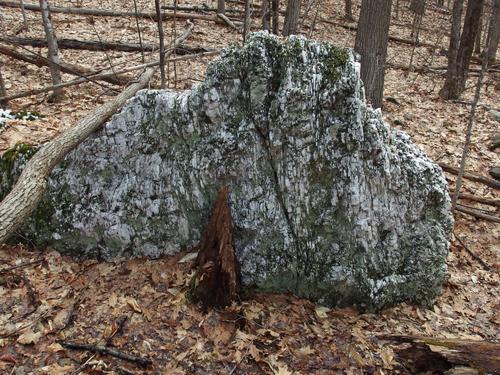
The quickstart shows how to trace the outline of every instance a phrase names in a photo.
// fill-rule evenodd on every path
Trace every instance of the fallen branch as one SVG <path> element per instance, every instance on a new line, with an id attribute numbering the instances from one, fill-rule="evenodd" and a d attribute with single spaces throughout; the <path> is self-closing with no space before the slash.
<path id="1" fill-rule="evenodd" d="M 153 44 L 143 44 L 142 48 L 139 44 L 104 41 L 83 41 L 75 39 L 57 39 L 59 49 L 70 49 L 83 50 L 98 51 L 109 50 L 127 52 L 141 52 L 142 50 L 150 52 L 153 51 L 158 50 L 158 46 Z M 47 47 L 47 43 L 46 39 L 30 38 L 25 38 L 9 36 L 0 37 L 0 41 L 6 42 L 11 44 L 20 45 L 28 45 L 34 47 Z"/>
<path id="2" fill-rule="evenodd" d="M 50 63 L 48 59 L 34 54 L 29 56 L 21 53 L 13 49 L 0 45 L 0 53 L 15 59 L 35 65 L 40 67 L 45 66 L 49 66 Z M 90 76 L 97 73 L 84 67 L 78 65 L 59 62 L 59 66 L 62 72 L 70 74 L 80 76 Z M 114 75 L 111 77 L 107 77 L 102 79 L 102 80 L 112 84 L 119 85 L 123 85 L 127 83 L 128 79 L 123 77 L 115 77 Z"/>
<path id="3" fill-rule="evenodd" d="M 61 341 L 57 341 L 61 346 L 67 349 L 88 351 L 94 353 L 105 354 L 130 362 L 135 363 L 142 367 L 147 367 L 152 364 L 152 360 L 148 358 L 139 357 L 114 349 L 104 346 L 100 345 L 84 344 L 76 343 Z"/>
<path id="4" fill-rule="evenodd" d="M 466 252 L 474 259 L 479 262 L 486 271 L 491 271 L 491 267 L 481 258 L 477 255 L 471 250 L 469 248 L 459 236 L 453 230 L 453 234 L 458 241 Z"/>
<path id="5" fill-rule="evenodd" d="M 62 159 L 66 154 L 72 150 L 96 130 L 130 98 L 139 90 L 147 86 L 156 69 L 151 67 L 146 69 L 136 82 L 132 84 L 110 101 L 101 106 L 78 122 L 76 126 L 61 134 L 41 147 L 27 163 L 17 182 L 9 193 L 0 204 L 0 243 L 5 242 L 12 232 L 28 218 L 41 199 L 47 187 L 47 179 L 53 169 Z M 174 46 L 180 45 L 191 33 L 193 28 L 193 23 L 188 23 L 188 27 L 182 35 L 174 41 Z"/>
<path id="6" fill-rule="evenodd" d="M 471 216 L 488 221 L 497 222 L 495 223 L 500 223 L 500 218 L 497 217 L 489 214 L 484 213 L 480 211 L 460 204 L 456 204 L 454 209 L 460 212 L 465 213 Z"/>
<path id="7" fill-rule="evenodd" d="M 0 269 L 0 274 L 4 274 L 12 271 L 16 269 L 27 267 L 32 265 L 36 265 L 41 263 L 43 260 L 44 259 L 40 259 L 38 260 L 32 261 L 9 267 L 2 269 Z"/>
<path id="8" fill-rule="evenodd" d="M 230 27 L 239 32 L 239 28 L 235 25 L 233 21 L 232 21 L 225 15 L 221 13 L 218 13 L 217 16 L 218 17 L 226 24 Z"/>
<path id="9" fill-rule="evenodd" d="M 497 200 L 480 197 L 471 194 L 463 193 L 459 193 L 459 194 L 458 198 L 473 201 L 484 204 L 497 207 L 500 207 L 500 200 Z M 449 191 L 450 195 L 451 196 L 455 195 L 455 192 L 451 191 L 450 192 Z"/>
<path id="10" fill-rule="evenodd" d="M 7 100 L 7 101 L 29 96 L 36 95 L 54 90 L 58 88 L 73 86 L 85 83 L 91 80 L 96 80 L 114 76 L 117 74 L 121 74 L 160 65 L 158 60 L 154 62 L 148 63 L 126 68 L 118 71 L 100 73 L 77 79 L 67 82 L 38 89 L 29 90 L 27 91 L 2 97 L 0 97 L 0 101 Z M 202 53 L 180 56 L 166 60 L 166 62 L 170 62 L 194 59 L 200 57 L 205 57 L 214 55 L 219 53 L 219 51 L 211 51 Z"/>
<path id="11" fill-rule="evenodd" d="M 156 13 L 142 12 L 132 12 L 108 10 L 64 7 L 60 7 L 50 6 L 51 14 L 58 13 L 80 15 L 117 17 L 134 17 L 143 18 L 156 21 L 157 17 Z M 215 15 L 209 15 L 175 12 L 162 12 L 162 20 L 167 20 L 175 17 L 179 19 L 185 19 L 190 20 L 195 19 L 215 22 L 223 25 L 223 21 Z M 15 8 L 20 8 L 20 4 L 17 2 L 0 0 L 0 6 Z M 26 10 L 33 11 L 40 11 L 40 6 L 35 4 L 25 4 L 24 6 Z"/>
<path id="12" fill-rule="evenodd" d="M 500 182 L 493 179 L 473 174 L 468 172 L 464 172 L 463 177 L 472 181 L 479 182 L 496 189 L 500 189 Z M 459 169 L 448 165 L 443 163 L 439 163 L 439 166 L 445 171 L 449 173 L 451 173 L 455 175 L 458 175 L 459 171 Z"/>

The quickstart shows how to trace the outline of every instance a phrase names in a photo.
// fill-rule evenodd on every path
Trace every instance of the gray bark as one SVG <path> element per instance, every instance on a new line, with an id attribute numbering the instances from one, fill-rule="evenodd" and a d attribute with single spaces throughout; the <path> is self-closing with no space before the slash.
<path id="1" fill-rule="evenodd" d="M 225 0 L 217 0 L 217 13 L 221 13 L 221 14 L 225 13 Z"/>
<path id="2" fill-rule="evenodd" d="M 2 74 L 1 69 L 0 70 L 0 97 L 4 97 L 7 95 L 5 85 Z M 0 108 L 6 108 L 7 106 L 7 101 L 5 100 L 0 100 Z"/>
<path id="3" fill-rule="evenodd" d="M 22 11 L 23 21 L 23 25 L 26 31 L 28 30 L 28 27 L 26 14 L 24 5 L 24 1 L 22 0 L 20 0 L 20 6 Z"/>
<path id="4" fill-rule="evenodd" d="M 49 7 L 47 0 L 40 0 L 40 5 L 43 23 L 46 37 L 47 41 L 48 53 L 48 58 L 50 61 L 49 68 L 52 79 L 53 85 L 59 85 L 61 82 L 61 74 L 59 66 L 60 62 L 57 41 L 52 25 Z M 63 96 L 63 92 L 62 88 L 57 88 L 59 89 L 54 90 L 51 100 L 56 101 L 61 100 Z"/>
<path id="5" fill-rule="evenodd" d="M 373 0 L 363 0 L 361 10 L 356 37 L 355 49 L 361 56 L 361 76 L 365 86 L 367 99 L 371 102 L 374 108 L 378 108 L 382 107 L 383 101 L 384 75 L 384 70 L 387 51 L 388 36 L 390 19 L 392 0 L 385 0 L 381 1 Z"/>
<path id="6" fill-rule="evenodd" d="M 496 58 L 496 54 L 498 46 L 500 39 L 500 0 L 494 0 L 493 10 L 493 14 L 490 23 L 488 39 L 487 53 L 489 62 L 494 62 Z"/>
<path id="7" fill-rule="evenodd" d="M 275 35 L 278 35 L 279 31 L 279 12 L 280 0 L 271 0 L 272 14 L 272 30 Z"/>
<path id="8" fill-rule="evenodd" d="M 245 42 L 250 31 L 251 27 L 250 22 L 251 24 L 251 19 L 250 15 L 251 9 L 251 3 L 250 5 L 251 0 L 245 0 L 245 13 L 243 29 L 243 42 Z"/>
<path id="9" fill-rule="evenodd" d="M 262 29 L 265 30 L 270 30 L 270 22 L 271 18 L 270 9 L 270 0 L 263 0 L 262 5 Z"/>
<path id="10" fill-rule="evenodd" d="M 451 38 L 450 40 L 449 63 L 450 71 L 448 71 L 445 83 L 440 92 L 440 96 L 444 99 L 458 99 L 464 90 L 469 70 L 470 62 L 472 55 L 482 9 L 484 4 L 484 0 L 474 0 L 468 2 L 467 10 L 465 15 L 464 24 L 456 56 L 451 50 Z M 457 22 L 454 13 L 453 18 L 453 23 Z M 455 30 L 452 25 L 452 37 Z M 463 0 L 456 0 L 461 2 Z"/>
<path id="11" fill-rule="evenodd" d="M 164 40 L 163 23 L 161 13 L 160 0 L 155 0 L 155 5 L 157 17 L 157 23 L 159 35 L 159 43 L 160 47 L 159 51 L 160 55 L 160 64 L 161 84 L 161 89 L 166 89 L 165 61 L 164 50 Z"/>
<path id="12" fill-rule="evenodd" d="M 300 9 L 301 1 L 299 0 L 288 0 L 288 3 L 285 15 L 283 30 L 283 35 L 286 36 L 292 35 L 297 33 L 297 29 L 298 21 L 300 13 Z"/>

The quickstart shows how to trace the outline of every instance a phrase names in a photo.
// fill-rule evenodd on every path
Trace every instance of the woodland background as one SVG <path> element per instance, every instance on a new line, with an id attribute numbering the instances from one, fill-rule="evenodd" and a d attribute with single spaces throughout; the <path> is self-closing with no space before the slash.
<path id="1" fill-rule="evenodd" d="M 58 374 L 145 373 L 187 374 L 240 373 L 296 374 L 323 373 L 414 373 L 427 370 L 443 372 L 457 362 L 447 352 L 454 346 L 472 367 L 497 371 L 500 314 L 498 262 L 500 227 L 497 221 L 455 211 L 455 228 L 448 260 L 450 277 L 433 308 L 403 304 L 376 314 L 362 314 L 351 308 L 333 310 L 285 295 L 252 295 L 229 308 L 204 312 L 186 301 L 185 288 L 191 276 L 191 257 L 183 255 L 155 260 L 138 259 L 109 262 L 75 261 L 48 249 L 8 245 L 0 246 L 0 372 L 19 374 L 38 373 Z M 465 91 L 456 100 L 443 100 L 439 94 L 445 79 L 453 2 L 428 1 L 419 28 L 414 27 L 415 17 L 407 0 L 394 1 L 390 23 L 384 87 L 383 115 L 389 124 L 408 133 L 432 160 L 459 168 L 476 87 L 481 69 L 481 54 L 474 53 Z M 35 120 L 13 119 L 0 126 L 0 154 L 20 142 L 34 144 L 44 143 L 77 123 L 79 119 L 125 87 L 100 80 L 66 88 L 60 101 L 51 101 L 50 92 L 9 100 L 8 107 L 14 111 L 29 111 L 43 116 Z M 193 17 L 193 32 L 173 54 L 166 66 L 166 87 L 176 90 L 187 89 L 203 79 L 206 67 L 219 50 L 233 42 L 241 43 L 246 4 L 226 0 L 226 15 L 236 23 L 236 29 L 204 7 L 202 0 L 179 2 L 178 7 L 199 7 L 190 13 L 207 17 L 203 19 Z M 0 4 L 0 68 L 7 96 L 49 86 L 52 79 L 49 69 L 15 59 L 1 51 L 7 49 L 30 56 L 47 56 L 47 48 L 14 44 L 12 37 L 46 39 L 40 12 L 26 11 L 26 28 L 21 10 Z M 52 13 L 52 20 L 57 38 L 138 44 L 138 24 L 143 45 L 159 45 L 158 26 L 153 18 L 113 17 Z M 498 64 L 493 61 L 485 72 L 475 113 L 465 170 L 487 178 L 490 168 L 499 164 L 498 150 L 491 146 L 500 124 L 490 111 L 498 109 L 499 75 Z M 302 3 L 297 30 L 304 35 L 345 47 L 354 47 L 361 3 L 352 0 L 352 20 L 346 18 L 344 0 L 314 0 Z M 141 52 L 95 51 L 59 47 L 59 57 L 64 63 L 77 64 L 91 71 L 117 69 L 143 64 Z M 475 196 L 458 202 L 498 220 L 500 189 L 464 178 L 462 193 Z M 86 0 L 77 2 L 50 0 L 50 7 L 77 7 L 135 13 L 134 1 Z M 113 349 L 136 357 L 126 360 L 110 355 L 64 348 L 57 340 L 85 343 Z M 162 24 L 167 48 L 184 31 L 187 18 L 169 18 Z M 441 361 L 413 337 L 440 337 Z M 250 3 L 249 31 L 262 28 L 260 4 Z M 484 1 L 481 53 L 484 47 L 493 3 Z M 136 0 L 138 12 L 156 13 L 154 1 Z M 145 62 L 158 59 L 158 50 L 145 52 Z M 149 82 L 154 89 L 161 86 L 160 73 Z M 455 185 L 455 173 L 447 173 L 451 191 Z M 280 25 L 284 25 L 285 4 L 281 4 Z M 62 82 L 74 79 L 74 75 L 62 73 Z M 141 70 L 126 74 L 132 82 Z M 447 339 L 460 339 L 453 344 L 442 344 Z M 140 359 L 150 358 L 151 363 L 141 363 Z M 172 9 L 175 4 L 160 2 Z"/>

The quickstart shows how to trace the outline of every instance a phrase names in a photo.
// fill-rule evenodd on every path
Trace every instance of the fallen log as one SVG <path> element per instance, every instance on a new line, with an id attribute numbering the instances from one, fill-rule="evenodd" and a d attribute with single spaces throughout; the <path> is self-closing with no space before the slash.
<path id="1" fill-rule="evenodd" d="M 121 74 L 160 65 L 158 60 L 153 62 L 126 68 L 118 71 L 100 73 L 77 79 L 59 84 L 38 89 L 30 90 L 6 96 L 0 97 L 0 101 L 7 101 L 39 94 L 52 91 L 58 88 L 62 88 L 82 84 L 86 82 L 113 76 L 116 74 Z M 200 57 L 205 57 L 214 55 L 219 53 L 219 51 L 211 51 L 202 53 L 180 56 L 166 60 L 166 62 L 173 62 L 194 59 Z"/>
<path id="2" fill-rule="evenodd" d="M 127 52 L 155 51 L 159 49 L 157 45 L 151 44 L 143 44 L 142 46 L 139 44 L 104 41 L 84 41 L 73 39 L 66 39 L 58 39 L 58 47 L 61 49 L 70 49 L 83 50 L 98 51 L 109 50 Z M 16 37 L 10 36 L 0 37 L 0 41 L 18 45 L 28 45 L 34 47 L 47 47 L 47 43 L 46 39 Z"/>
<path id="3" fill-rule="evenodd" d="M 157 21 L 157 14 L 152 12 L 133 12 L 109 10 L 63 7 L 52 7 L 51 5 L 50 10 L 52 14 L 57 13 L 80 15 L 98 16 L 119 17 L 135 17 L 148 19 L 153 21 Z M 162 12 L 161 16 L 163 20 L 172 19 L 172 18 L 192 20 L 193 19 L 216 22 L 223 25 L 223 21 L 219 19 L 216 15 L 207 15 L 190 13 L 174 12 Z M 0 0 L 0 6 L 15 8 L 20 8 L 19 2 Z M 40 11 L 40 6 L 35 4 L 24 4 L 25 9 L 31 11 Z"/>
<path id="4" fill-rule="evenodd" d="M 469 180 L 482 183 L 486 185 L 496 189 L 500 189 L 500 182 L 486 177 L 473 174 L 468 172 L 464 172 L 463 177 Z M 442 163 L 438 163 L 441 168 L 445 171 L 449 173 L 451 173 L 455 175 L 458 175 L 459 171 L 459 169 L 455 167 L 447 165 L 448 164 Z"/>
<path id="5" fill-rule="evenodd" d="M 53 169 L 62 159 L 68 153 L 95 131 L 129 99 L 138 91 L 147 86 L 157 68 L 150 67 L 134 82 L 114 98 L 101 106 L 78 122 L 76 126 L 61 134 L 41 147 L 32 158 L 28 161 L 17 182 L 9 193 L 0 203 L 0 244 L 5 242 L 18 226 L 22 224 L 30 215 L 41 199 L 47 187 L 47 179 Z M 193 23 L 188 23 L 188 27 L 182 35 L 175 40 L 174 45 L 180 44 L 192 33 Z"/>
<path id="6" fill-rule="evenodd" d="M 397 355 L 410 373 L 443 373 L 455 367 L 464 366 L 474 369 L 482 373 L 497 373 L 500 366 L 500 344 L 492 342 L 457 339 L 438 338 L 430 337 L 420 337 L 393 335 L 385 335 L 378 338 L 403 345 L 399 345 L 394 348 Z"/>
<path id="7" fill-rule="evenodd" d="M 463 199 L 473 201 L 484 204 L 497 207 L 500 207 L 500 200 L 490 199 L 485 198 L 470 194 L 464 193 L 459 193 L 458 197 L 459 199 Z M 449 192 L 451 196 L 455 195 L 455 191 L 451 191 Z"/>
<path id="8" fill-rule="evenodd" d="M 473 208 L 459 204 L 456 204 L 454 208 L 454 209 L 458 211 L 483 220 L 490 221 L 498 223 L 500 223 L 500 218 L 497 217 L 490 214 L 487 214 Z"/>
<path id="9" fill-rule="evenodd" d="M 219 192 L 211 216 L 202 236 L 195 265 L 197 269 L 196 273 L 191 282 L 190 289 L 191 299 L 195 302 L 201 302 L 204 311 L 211 307 L 220 308 L 228 306 L 237 299 L 240 288 L 240 269 L 233 245 L 233 224 L 228 199 L 229 191 L 228 187 L 222 187 Z"/>
<path id="10" fill-rule="evenodd" d="M 45 66 L 49 66 L 50 61 L 42 56 L 36 55 L 37 54 L 30 55 L 26 55 L 19 52 L 11 48 L 0 45 L 0 53 L 11 58 L 28 63 L 35 65 L 39 67 Z M 61 61 L 59 64 L 60 70 L 66 73 L 82 77 L 83 76 L 90 76 L 97 73 L 79 65 L 66 63 Z M 119 85 L 123 85 L 128 82 L 128 78 L 112 75 L 114 76 L 105 76 L 102 80 L 112 84 Z"/>

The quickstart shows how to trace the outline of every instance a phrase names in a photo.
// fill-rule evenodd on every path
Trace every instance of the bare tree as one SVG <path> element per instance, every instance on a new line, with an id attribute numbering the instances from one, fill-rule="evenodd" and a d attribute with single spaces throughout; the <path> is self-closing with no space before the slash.
<path id="1" fill-rule="evenodd" d="M 5 85 L 1 71 L 0 69 L 0 97 L 4 97 L 7 96 Z M 0 108 L 6 108 L 8 103 L 4 100 L 0 101 Z"/>
<path id="2" fill-rule="evenodd" d="M 61 75 L 59 66 L 60 62 L 58 50 L 57 40 L 54 31 L 51 19 L 49 7 L 47 0 L 40 0 L 40 5 L 43 23 L 48 46 L 48 58 L 51 62 L 49 67 L 52 79 L 53 85 L 59 85 L 61 82 Z M 53 93 L 49 99 L 49 101 L 57 101 L 61 100 L 64 94 L 62 88 L 57 88 Z"/>
<path id="3" fill-rule="evenodd" d="M 163 22 L 161 14 L 160 0 L 155 0 L 155 5 L 157 17 L 157 22 L 159 34 L 160 51 L 160 63 L 161 85 L 161 89 L 166 89 L 165 63 L 164 48 L 164 43 Z"/>
<path id="4" fill-rule="evenodd" d="M 270 12 L 270 0 L 263 0 L 262 3 L 262 29 L 265 30 L 270 30 L 271 13 Z"/>
<path id="5" fill-rule="evenodd" d="M 352 9 L 352 0 L 345 0 L 344 18 L 347 20 L 351 21 L 355 21 L 354 20 Z"/>
<path id="6" fill-rule="evenodd" d="M 361 56 L 361 77 L 365 85 L 367 99 L 370 100 L 374 108 L 378 108 L 382 107 L 383 99 L 384 75 L 384 70 L 387 51 L 388 37 L 392 0 L 363 0 L 362 2 L 355 44 L 355 49 Z"/>
<path id="7" fill-rule="evenodd" d="M 494 62 L 496 57 L 496 53 L 500 39 L 500 0 L 494 0 L 493 6 L 492 17 L 489 28 L 488 33 L 487 54 L 489 62 Z"/>
<path id="8" fill-rule="evenodd" d="M 296 33 L 297 29 L 298 21 L 300 13 L 300 9 L 301 1 L 299 0 L 289 0 L 288 3 L 285 15 L 283 30 L 283 35 L 288 36 Z"/>
<path id="9" fill-rule="evenodd" d="M 245 0 L 245 13 L 243 29 L 243 42 L 245 42 L 250 31 L 250 24 L 251 20 L 250 16 L 251 8 L 251 0 Z"/>
<path id="10" fill-rule="evenodd" d="M 463 6 L 463 0 L 455 0 L 453 13 L 452 28 L 450 38 L 450 45 L 448 53 L 448 68 L 445 83 L 439 94 L 444 99 L 457 99 L 465 89 L 465 85 L 469 69 L 470 62 L 478 29 L 480 15 L 484 4 L 484 0 L 469 0 L 465 17 L 464 24 L 459 43 L 456 42 L 457 34 L 459 34 L 460 22 Z"/>
<path id="11" fill-rule="evenodd" d="M 217 13 L 224 14 L 225 12 L 225 0 L 217 0 Z"/>
<path id="12" fill-rule="evenodd" d="M 272 32 L 276 35 L 278 35 L 279 31 L 279 13 L 280 1 L 278 0 L 271 0 L 272 14 Z"/>
<path id="13" fill-rule="evenodd" d="M 28 29 L 27 18 L 23 0 L 20 0 L 20 6 L 22 11 L 23 21 L 23 25 L 25 30 L 27 31 Z"/>
<path id="14" fill-rule="evenodd" d="M 484 15 L 481 15 L 479 22 L 478 29 L 476 35 L 474 47 L 474 53 L 476 54 L 480 54 L 481 52 L 481 43 L 482 35 L 483 21 Z"/>

